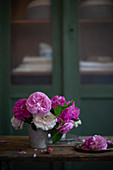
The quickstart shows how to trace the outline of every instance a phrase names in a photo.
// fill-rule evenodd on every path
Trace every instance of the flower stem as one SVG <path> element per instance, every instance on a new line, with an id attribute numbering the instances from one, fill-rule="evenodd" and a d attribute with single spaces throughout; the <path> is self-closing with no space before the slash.
<path id="1" fill-rule="evenodd" d="M 56 117 L 62 121 L 60 122 L 64 122 L 60 117 Z"/>

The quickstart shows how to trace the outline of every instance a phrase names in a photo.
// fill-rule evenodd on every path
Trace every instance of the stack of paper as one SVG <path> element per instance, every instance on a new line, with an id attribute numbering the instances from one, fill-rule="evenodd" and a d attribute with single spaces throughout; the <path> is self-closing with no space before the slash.
<path id="1" fill-rule="evenodd" d="M 113 71 L 113 62 L 102 63 L 98 62 L 94 62 L 84 61 L 80 61 L 80 71 L 84 72 L 91 71 L 89 72 L 94 71 L 92 72 L 97 71 L 107 71 L 105 72 L 109 71 Z"/>
<path id="2" fill-rule="evenodd" d="M 37 57 L 32 57 L 26 56 L 25 58 L 24 56 L 22 63 L 17 67 L 13 69 L 13 72 L 44 72 L 48 71 L 46 72 L 51 72 L 52 70 L 52 58 L 48 57 L 39 57 L 35 56 Z"/>

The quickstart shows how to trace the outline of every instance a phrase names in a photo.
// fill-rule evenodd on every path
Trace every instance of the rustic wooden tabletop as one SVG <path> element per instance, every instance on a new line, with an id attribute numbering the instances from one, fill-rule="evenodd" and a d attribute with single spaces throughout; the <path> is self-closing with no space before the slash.
<path id="1" fill-rule="evenodd" d="M 46 161 L 52 162 L 57 161 L 64 162 L 71 161 L 69 162 L 84 161 L 113 161 L 113 151 L 101 152 L 90 152 L 92 153 L 87 152 L 83 152 L 79 150 L 76 150 L 75 145 L 77 143 L 79 143 L 79 140 L 75 140 L 74 142 L 70 142 L 66 143 L 65 142 L 61 142 L 55 145 L 51 144 L 51 143 L 47 146 L 53 148 L 53 151 L 50 153 L 44 153 L 42 149 L 35 149 L 30 147 L 29 140 L 28 136 L 0 136 L 0 161 L 41 161 L 48 162 Z M 109 140 L 109 138 L 111 139 L 113 137 L 107 137 Z M 85 137 L 80 137 L 83 138 Z"/>

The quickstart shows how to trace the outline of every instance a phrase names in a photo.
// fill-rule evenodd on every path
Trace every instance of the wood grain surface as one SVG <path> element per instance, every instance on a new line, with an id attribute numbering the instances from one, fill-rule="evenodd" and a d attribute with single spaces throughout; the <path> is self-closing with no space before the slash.
<path id="1" fill-rule="evenodd" d="M 27 136 L 0 136 L 0 161 L 41 161 L 48 162 L 46 161 L 52 162 L 57 161 L 61 162 L 65 162 L 88 161 L 113 161 L 113 151 L 100 153 L 89 153 L 77 151 L 75 148 L 75 144 L 77 141 L 74 142 L 69 144 L 64 144 L 62 143 L 54 145 L 50 144 L 47 146 L 53 148 L 53 152 L 49 153 L 41 153 L 42 149 L 33 150 L 35 149 L 33 148 L 31 148 L 29 142 L 29 137 Z M 21 154 L 17 152 L 24 151 L 26 152 L 22 154 Z M 35 155 L 37 157 L 34 157 L 34 153 Z M 108 138 L 110 138 L 109 136 Z"/>

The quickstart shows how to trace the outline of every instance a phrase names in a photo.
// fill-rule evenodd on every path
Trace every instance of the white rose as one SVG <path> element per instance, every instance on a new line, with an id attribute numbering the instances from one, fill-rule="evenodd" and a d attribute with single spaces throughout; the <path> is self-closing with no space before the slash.
<path id="1" fill-rule="evenodd" d="M 80 120 L 76 122 L 74 122 L 75 127 L 78 127 L 79 124 L 82 124 L 81 120 Z"/>
<path id="2" fill-rule="evenodd" d="M 33 123 L 35 124 L 36 128 L 40 128 L 44 130 L 50 130 L 51 129 L 56 125 L 57 119 L 55 119 L 55 116 L 50 112 L 45 116 L 43 116 L 33 115 Z"/>
<path id="3" fill-rule="evenodd" d="M 21 120 L 19 120 L 13 116 L 11 120 L 12 125 L 16 130 L 23 129 L 23 124 L 25 123 Z"/>

